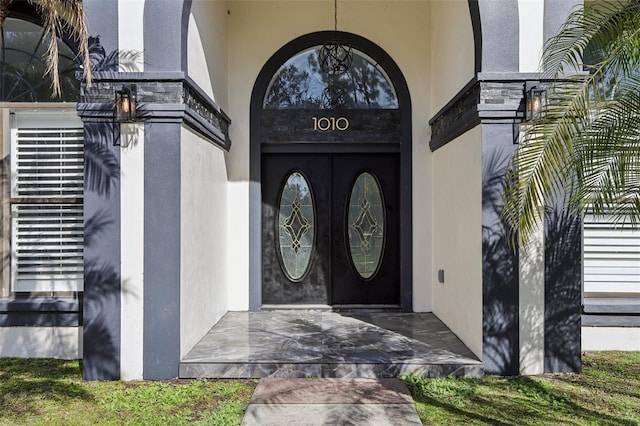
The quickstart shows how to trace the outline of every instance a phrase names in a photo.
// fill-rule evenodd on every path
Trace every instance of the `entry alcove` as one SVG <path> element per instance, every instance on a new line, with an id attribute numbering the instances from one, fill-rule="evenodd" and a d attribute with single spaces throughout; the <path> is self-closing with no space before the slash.
<path id="1" fill-rule="evenodd" d="M 260 257 L 250 263 L 258 268 L 259 283 L 262 305 L 383 306 L 411 311 L 411 109 L 407 86 L 398 68 L 388 55 L 376 45 L 354 34 L 338 33 L 339 37 L 351 46 L 354 61 L 346 72 L 337 76 L 324 73 L 318 65 L 319 52 L 324 42 L 336 37 L 336 32 L 321 32 L 300 37 L 279 50 L 263 67 L 252 94 L 251 135 L 251 179 L 260 182 L 260 201 L 251 206 L 260 210 Z M 290 216 L 280 214 L 283 184 L 296 172 L 304 177 L 314 200 L 314 242 L 304 274 L 293 276 L 284 268 L 278 235 L 284 225 L 279 222 Z M 358 179 L 363 176 L 375 176 L 380 194 L 384 194 L 385 235 L 376 255 L 379 262 L 374 271 L 359 271 L 353 259 L 354 249 L 349 242 L 357 233 L 349 222 L 349 203 Z"/>

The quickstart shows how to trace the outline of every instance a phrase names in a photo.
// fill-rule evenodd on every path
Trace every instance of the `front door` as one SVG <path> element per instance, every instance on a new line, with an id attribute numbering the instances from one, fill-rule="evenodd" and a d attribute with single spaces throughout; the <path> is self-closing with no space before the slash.
<path id="1" fill-rule="evenodd" d="M 258 76 L 251 99 L 251 137 L 250 170 L 252 183 L 260 182 L 260 197 L 250 197 L 251 214 L 260 213 L 260 250 L 250 250 L 251 277 L 260 276 L 261 305 L 344 305 L 369 307 L 373 305 L 391 306 L 410 311 L 412 306 L 411 131 L 411 104 L 407 85 L 398 67 L 380 47 L 361 37 L 349 33 L 319 32 L 305 35 L 287 44 L 269 59 Z M 328 42 L 336 37 L 345 42 L 341 57 L 331 57 Z M 252 290 L 257 283 L 251 280 Z"/>
<path id="2" fill-rule="evenodd" d="M 399 157 L 398 153 L 318 154 L 262 154 L 262 206 L 263 304 L 399 305 L 400 300 Z"/>

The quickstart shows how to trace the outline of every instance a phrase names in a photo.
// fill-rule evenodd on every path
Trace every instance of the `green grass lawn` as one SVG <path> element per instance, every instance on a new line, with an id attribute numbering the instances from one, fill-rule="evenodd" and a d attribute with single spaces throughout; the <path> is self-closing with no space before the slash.
<path id="1" fill-rule="evenodd" d="M 482 379 L 449 378 L 445 379 L 424 379 L 413 376 L 403 377 L 414 397 L 419 416 L 424 424 L 442 425 L 455 424 L 528 425 L 640 425 L 640 353 L 603 352 L 583 354 L 583 374 L 563 374 L 526 377 L 503 378 L 487 376 Z"/>
<path id="2" fill-rule="evenodd" d="M 146 382 L 82 382 L 79 361 L 0 359 L 0 425 L 180 425 L 239 425 L 257 381 L 253 380 L 181 380 Z M 506 378 L 488 376 L 481 379 L 424 379 L 412 376 L 404 377 L 414 397 L 423 424 L 596 425 L 640 425 L 640 353 L 624 353 L 606 352 L 585 354 L 583 373 Z"/>
<path id="3" fill-rule="evenodd" d="M 82 382 L 79 361 L 72 361 L 29 359 L 0 359 L 0 425 L 167 425 L 236 425 L 240 424 L 257 381 L 251 380 L 181 380 L 145 382 Z"/>

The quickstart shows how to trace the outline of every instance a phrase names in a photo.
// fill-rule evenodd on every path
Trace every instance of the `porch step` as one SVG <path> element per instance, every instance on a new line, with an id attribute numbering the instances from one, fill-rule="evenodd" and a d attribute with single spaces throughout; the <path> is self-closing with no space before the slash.
<path id="1" fill-rule="evenodd" d="M 312 377 L 391 378 L 413 373 L 428 377 L 461 376 L 483 376 L 483 365 L 448 328 L 431 313 L 346 313 L 303 311 L 274 311 L 270 312 L 228 312 L 181 361 L 179 371 L 180 378 L 249 378 L 280 377 L 289 378 Z"/>

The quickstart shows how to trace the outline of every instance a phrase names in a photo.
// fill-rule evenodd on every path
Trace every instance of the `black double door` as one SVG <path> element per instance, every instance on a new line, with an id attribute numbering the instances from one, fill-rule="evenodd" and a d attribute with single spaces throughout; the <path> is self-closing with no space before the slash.
<path id="1" fill-rule="evenodd" d="M 394 153 L 378 154 L 263 154 L 261 167 L 262 191 L 262 248 L 263 304 L 400 305 L 400 289 L 399 156 Z"/>

